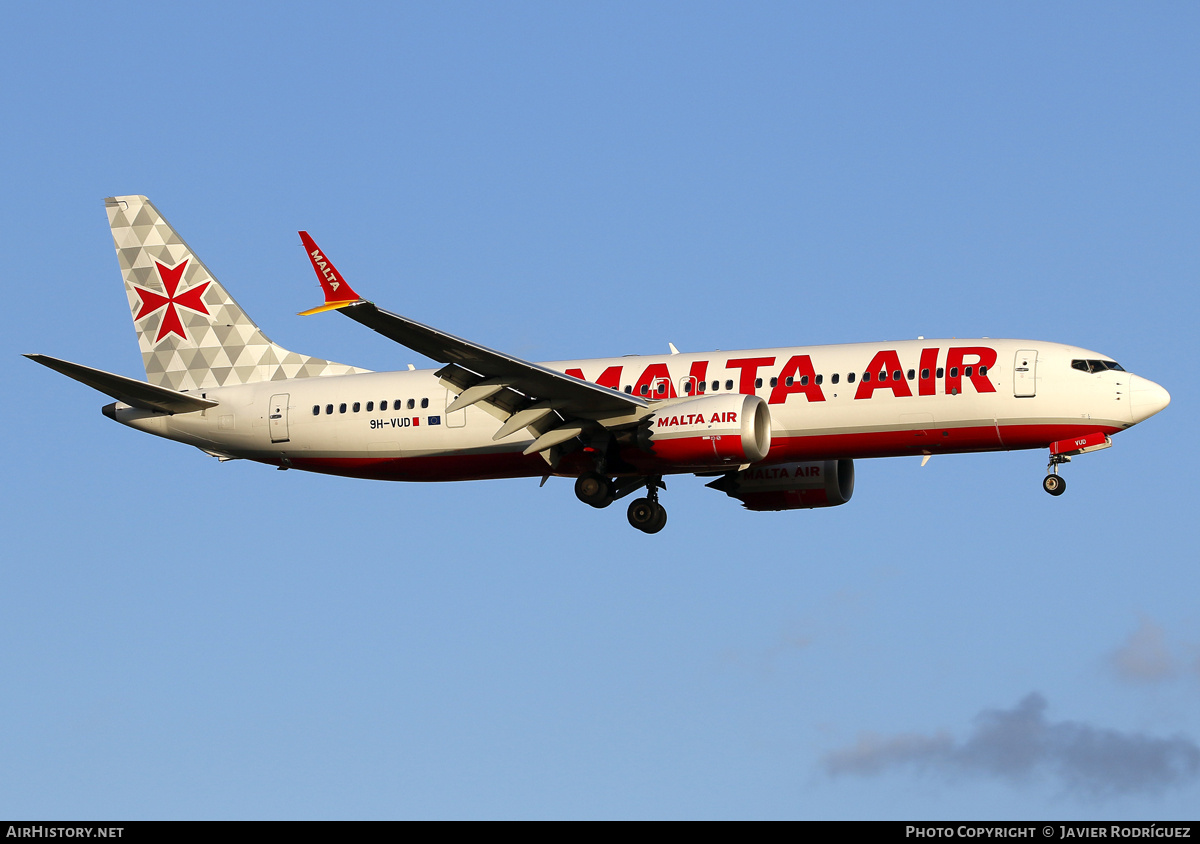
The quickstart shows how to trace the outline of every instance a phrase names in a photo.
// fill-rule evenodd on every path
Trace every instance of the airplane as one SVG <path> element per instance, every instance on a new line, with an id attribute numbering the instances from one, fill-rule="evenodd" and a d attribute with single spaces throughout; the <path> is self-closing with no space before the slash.
<path id="1" fill-rule="evenodd" d="M 298 233 L 326 300 L 301 315 L 336 311 L 442 365 L 437 369 L 377 372 L 288 351 L 268 339 L 146 196 L 120 196 L 104 200 L 146 373 L 146 382 L 40 354 L 25 356 L 116 399 L 101 409 L 105 416 L 129 427 L 196 447 L 219 460 L 246 459 L 277 467 L 352 477 L 400 481 L 453 481 L 558 476 L 574 478 L 577 498 L 598 509 L 641 490 L 626 512 L 631 526 L 650 535 L 662 530 L 668 517 L 658 497 L 666 476 L 693 474 L 754 512 L 820 508 L 846 504 L 854 492 L 854 459 L 942 454 L 1049 448 L 1044 490 L 1057 497 L 1066 490 L 1058 468 L 1075 456 L 1111 447 L 1112 436 L 1165 409 L 1171 398 L 1162 386 L 1125 370 L 1107 355 L 1060 343 L 1013 339 L 945 339 L 681 353 L 670 343 L 670 354 L 531 363 L 381 309 L 356 293 L 306 231 Z"/>

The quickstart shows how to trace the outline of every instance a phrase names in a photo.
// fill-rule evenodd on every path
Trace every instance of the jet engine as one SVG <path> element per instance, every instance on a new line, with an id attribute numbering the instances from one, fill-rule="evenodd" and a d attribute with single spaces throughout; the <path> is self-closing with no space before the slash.
<path id="1" fill-rule="evenodd" d="M 751 467 L 743 471 L 730 472 L 707 485 L 741 501 L 746 509 L 757 511 L 770 511 L 838 506 L 850 501 L 854 486 L 854 467 L 851 459 L 809 462 L 797 462 Z"/>
<path id="2" fill-rule="evenodd" d="M 678 466 L 702 469 L 754 463 L 764 458 L 769 451 L 771 442 L 771 418 L 766 402 L 759 396 L 738 394 L 704 396 L 672 403 L 651 414 L 638 436 L 639 445 L 659 458 Z"/>

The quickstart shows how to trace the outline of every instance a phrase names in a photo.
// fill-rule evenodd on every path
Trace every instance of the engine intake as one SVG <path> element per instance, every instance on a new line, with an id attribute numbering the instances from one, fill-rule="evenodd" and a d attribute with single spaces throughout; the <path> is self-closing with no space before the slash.
<path id="1" fill-rule="evenodd" d="M 703 469 L 758 462 L 768 454 L 771 442 L 771 422 L 769 409 L 763 398 L 753 395 L 727 394 L 699 397 L 673 403 L 650 415 L 639 436 L 639 444 L 659 458 L 677 466 Z"/>

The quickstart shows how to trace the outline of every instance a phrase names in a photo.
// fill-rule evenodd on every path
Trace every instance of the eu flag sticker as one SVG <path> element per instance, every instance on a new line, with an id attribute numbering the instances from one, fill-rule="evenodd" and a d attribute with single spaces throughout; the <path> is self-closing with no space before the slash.
<path id="1" fill-rule="evenodd" d="M 440 425 L 440 416 L 428 416 L 427 419 L 427 424 L 432 426 L 433 425 Z"/>

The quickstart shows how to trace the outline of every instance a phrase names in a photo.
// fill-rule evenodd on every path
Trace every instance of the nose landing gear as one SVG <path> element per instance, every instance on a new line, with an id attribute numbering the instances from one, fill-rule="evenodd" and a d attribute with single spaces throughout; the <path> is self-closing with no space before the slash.
<path id="1" fill-rule="evenodd" d="M 1057 472 L 1057 468 L 1059 463 L 1069 462 L 1070 458 L 1063 455 L 1053 455 L 1047 469 L 1048 473 L 1044 479 L 1042 484 L 1045 491 L 1054 496 L 1062 495 L 1066 489 L 1066 483 L 1065 478 L 1061 477 Z"/>
<path id="2" fill-rule="evenodd" d="M 1066 482 L 1058 473 L 1058 466 L 1071 461 L 1072 456 L 1100 450 L 1110 447 L 1112 443 L 1111 437 L 1101 431 L 1098 431 L 1051 443 L 1047 474 L 1043 481 L 1043 489 L 1051 495 L 1058 496 L 1065 492 Z"/>

